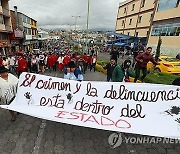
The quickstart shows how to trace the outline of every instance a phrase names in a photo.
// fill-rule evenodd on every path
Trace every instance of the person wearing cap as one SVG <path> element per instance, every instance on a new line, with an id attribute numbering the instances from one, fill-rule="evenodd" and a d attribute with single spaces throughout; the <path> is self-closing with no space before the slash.
<path id="1" fill-rule="evenodd" d="M 68 64 L 68 65 L 65 71 L 64 72 L 64 79 L 75 80 L 79 81 L 83 81 L 83 77 L 82 73 L 79 68 L 77 68 L 74 62 L 75 61 L 70 61 Z"/>
<path id="2" fill-rule="evenodd" d="M 133 72 L 132 68 L 131 67 L 131 60 L 127 59 L 128 60 L 125 60 L 122 64 L 121 66 L 120 64 L 116 66 L 113 72 L 112 77 L 112 81 L 115 82 L 129 82 L 129 77 L 134 75 Z"/>
<path id="3" fill-rule="evenodd" d="M 150 60 L 154 65 L 159 65 L 159 63 L 155 61 L 154 57 L 151 55 L 152 49 L 151 47 L 148 47 L 145 52 L 142 53 L 135 57 L 136 62 L 135 67 L 135 76 L 134 83 L 135 81 L 135 84 L 138 79 L 140 75 L 140 70 L 142 70 L 143 76 L 141 77 L 141 81 L 143 82 L 147 74 L 147 64 Z"/>
<path id="4" fill-rule="evenodd" d="M 13 75 L 14 74 L 8 73 L 8 69 L 7 69 L 3 66 L 1 66 L 0 69 L 0 104 L 4 104 L 9 105 L 14 99 L 16 95 L 16 91 L 18 82 L 18 78 Z M 14 111 L 10 111 L 11 116 L 11 120 L 13 123 L 16 119 L 16 116 Z"/>

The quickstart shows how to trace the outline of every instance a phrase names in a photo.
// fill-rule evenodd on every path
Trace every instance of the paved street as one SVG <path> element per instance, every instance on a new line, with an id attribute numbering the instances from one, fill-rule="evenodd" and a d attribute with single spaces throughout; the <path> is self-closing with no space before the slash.
<path id="1" fill-rule="evenodd" d="M 109 53 L 107 53 L 101 52 L 103 53 L 99 52 L 98 55 L 98 59 L 101 60 L 105 60 L 109 61 L 111 56 Z M 122 55 L 120 55 L 118 59 L 118 63 L 122 63 L 123 61 L 124 60 L 130 57 L 132 60 L 132 56 L 125 55 L 122 59 Z"/>
<path id="2" fill-rule="evenodd" d="M 180 144 L 165 144 L 161 143 L 157 144 L 146 144 L 148 143 L 140 144 L 128 144 L 123 142 L 121 146 L 113 149 L 108 143 L 108 138 L 113 132 L 75 126 L 53 122 L 39 119 L 21 114 L 17 116 L 17 119 L 14 123 L 10 122 L 10 115 L 8 111 L 0 109 L 0 154 L 117 154 L 176 154 L 180 154 Z M 99 72 L 89 72 L 89 70 L 85 76 L 85 80 L 90 80 L 105 81 L 107 76 Z M 51 74 L 47 73 L 45 74 L 55 76 L 62 77 L 62 74 L 52 72 Z M 134 137 L 139 135 L 124 134 L 127 138 L 127 136 Z"/>

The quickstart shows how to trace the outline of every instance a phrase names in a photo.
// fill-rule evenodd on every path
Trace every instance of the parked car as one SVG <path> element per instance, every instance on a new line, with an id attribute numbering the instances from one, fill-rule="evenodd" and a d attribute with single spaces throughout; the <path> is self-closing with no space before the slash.
<path id="1" fill-rule="evenodd" d="M 161 65 L 156 65 L 155 68 L 151 62 L 148 63 L 147 68 L 149 70 L 154 69 L 160 72 L 171 74 L 180 74 L 180 60 L 177 59 L 169 56 L 160 56 L 158 60 L 160 64 Z"/>

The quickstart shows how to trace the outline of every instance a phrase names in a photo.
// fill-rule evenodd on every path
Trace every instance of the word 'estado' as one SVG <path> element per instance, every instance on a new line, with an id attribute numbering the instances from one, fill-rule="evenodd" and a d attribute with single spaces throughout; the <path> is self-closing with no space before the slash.
<path id="1" fill-rule="evenodd" d="M 114 107 L 115 106 L 110 107 L 110 106 L 103 105 L 103 104 L 98 102 L 98 100 L 96 100 L 96 102 L 91 103 L 93 104 L 85 103 L 84 100 L 84 96 L 81 101 L 76 102 L 76 104 L 74 108 L 75 110 L 79 110 L 89 112 L 91 112 L 96 114 L 101 113 L 104 115 L 108 115 L 110 112 Z"/>
<path id="2" fill-rule="evenodd" d="M 90 123 L 94 123 L 101 126 L 107 126 L 105 127 L 109 126 L 114 127 L 121 129 L 127 129 L 131 128 L 131 124 L 125 120 L 121 119 L 115 120 L 113 120 L 107 117 L 102 116 L 96 117 L 95 116 L 82 113 L 71 112 L 63 111 L 59 111 L 55 117 L 61 119 L 67 119 L 72 121 L 73 120 L 77 120 L 79 122 L 83 122 L 82 125 L 88 126 L 88 124 L 85 124 L 89 122 Z"/>

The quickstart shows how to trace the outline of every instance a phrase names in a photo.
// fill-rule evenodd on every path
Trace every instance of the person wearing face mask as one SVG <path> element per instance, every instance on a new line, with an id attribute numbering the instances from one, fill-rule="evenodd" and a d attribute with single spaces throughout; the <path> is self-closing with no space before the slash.
<path id="1" fill-rule="evenodd" d="M 138 79 L 140 75 L 140 71 L 142 70 L 143 76 L 141 77 L 141 81 L 143 82 L 147 74 L 147 64 L 150 60 L 154 65 L 159 65 L 159 63 L 155 61 L 154 57 L 151 55 L 152 49 L 151 47 L 148 47 L 145 52 L 142 53 L 135 57 L 136 62 L 135 67 L 135 76 L 134 83 L 135 81 L 135 84 Z"/>

